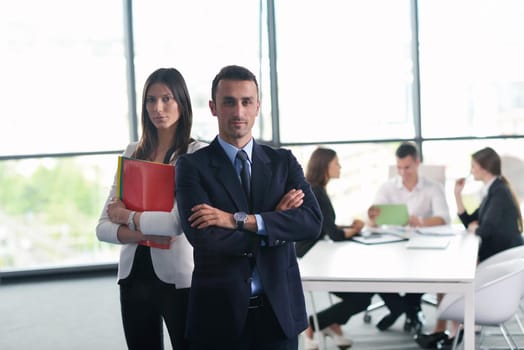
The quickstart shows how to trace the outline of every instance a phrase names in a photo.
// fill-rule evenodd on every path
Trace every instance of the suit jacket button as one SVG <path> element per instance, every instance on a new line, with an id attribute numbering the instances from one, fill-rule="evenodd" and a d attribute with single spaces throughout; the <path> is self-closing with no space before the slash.
<path id="1" fill-rule="evenodd" d="M 250 252 L 245 255 L 249 258 L 252 258 L 254 256 L 252 252 Z"/>
<path id="2" fill-rule="evenodd" d="M 276 245 L 280 244 L 280 240 L 275 240 L 275 244 L 278 244 Z"/>

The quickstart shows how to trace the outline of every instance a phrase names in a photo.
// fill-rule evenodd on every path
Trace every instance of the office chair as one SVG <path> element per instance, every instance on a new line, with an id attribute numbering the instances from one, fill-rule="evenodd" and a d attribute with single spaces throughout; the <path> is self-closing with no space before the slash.
<path id="1" fill-rule="evenodd" d="M 520 303 L 522 299 L 524 286 L 524 259 L 520 258 L 511 260 L 495 263 L 477 270 L 475 278 L 475 324 L 483 326 L 499 327 L 510 349 L 519 349 L 504 324 L 518 313 Z M 451 294 L 446 294 L 437 308 L 437 317 L 442 320 L 449 320 L 456 321 L 463 325 L 465 303 L 463 295 Z M 453 350 L 457 347 L 458 338 L 456 335 L 453 345 Z"/>
<path id="2" fill-rule="evenodd" d="M 422 162 L 419 166 L 419 175 L 433 180 L 445 186 L 445 165 L 422 164 Z M 385 303 L 381 300 L 370 305 L 364 312 L 363 318 L 365 323 L 370 323 L 372 318 L 370 313 L 378 309 L 385 307 Z M 433 306 L 437 306 L 438 302 L 435 294 L 427 294 L 427 293 L 423 295 L 422 300 L 423 303 Z M 388 169 L 388 174 L 389 178 L 397 177 L 397 169 L 396 165 L 390 165 Z"/>
<path id="3" fill-rule="evenodd" d="M 515 259 L 524 258 L 524 245 L 522 245 L 502 251 L 490 257 L 482 262 L 477 266 L 477 270 L 481 270 L 494 264 Z M 524 335 L 524 326 L 519 316 L 519 313 L 515 313 L 515 320 L 522 334 Z M 522 305 L 523 304 L 519 304 L 519 311 L 524 314 L 524 309 Z M 524 296 L 524 285 L 523 287 L 523 298 Z M 494 334 L 488 334 L 491 335 L 496 335 Z"/>

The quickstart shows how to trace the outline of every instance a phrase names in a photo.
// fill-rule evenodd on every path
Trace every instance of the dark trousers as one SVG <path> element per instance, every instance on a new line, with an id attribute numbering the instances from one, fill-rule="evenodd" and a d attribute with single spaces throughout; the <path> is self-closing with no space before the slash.
<path id="1" fill-rule="evenodd" d="M 164 350 L 163 335 L 163 322 L 165 322 L 173 349 L 178 350 L 185 350 L 189 349 L 185 334 L 185 330 L 189 293 L 189 288 L 176 289 L 174 285 L 165 283 L 159 280 L 132 280 L 120 284 L 120 295 L 121 311 L 125 336 L 128 349 L 133 350 Z"/>
<path id="2" fill-rule="evenodd" d="M 298 350 L 298 335 L 288 339 L 283 332 L 275 315 L 271 306 L 266 299 L 263 306 L 249 310 L 245 328 L 243 332 L 238 339 L 231 340 L 230 342 L 218 341 L 211 343 L 214 339 L 190 339 L 190 350 L 236 350 Z"/>
<path id="3" fill-rule="evenodd" d="M 351 316 L 363 311 L 370 305 L 372 296 L 375 294 L 373 293 L 338 292 L 331 293 L 342 299 L 341 301 L 316 314 L 317 315 L 319 328 L 323 329 L 335 323 L 341 325 L 347 323 Z M 309 323 L 314 331 L 315 327 L 312 316 L 309 317 Z"/>
<path id="4" fill-rule="evenodd" d="M 399 310 L 404 310 L 407 316 L 412 318 L 416 316 L 417 312 L 421 310 L 421 300 L 423 293 L 406 293 L 403 297 L 399 294 L 395 293 L 381 293 L 380 295 L 383 300 L 385 304 L 392 312 L 396 312 Z"/>

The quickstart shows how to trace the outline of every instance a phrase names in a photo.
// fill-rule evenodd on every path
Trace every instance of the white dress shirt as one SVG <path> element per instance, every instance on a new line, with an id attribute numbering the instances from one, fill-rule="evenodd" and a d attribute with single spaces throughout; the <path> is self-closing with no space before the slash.
<path id="1" fill-rule="evenodd" d="M 407 205 L 409 215 L 424 218 L 435 217 L 440 217 L 444 220 L 446 224 L 450 224 L 450 216 L 443 186 L 440 184 L 425 177 L 419 176 L 418 181 L 414 189 L 410 191 L 402 184 L 402 178 L 399 176 L 395 176 L 382 185 L 379 189 L 375 197 L 374 204 L 398 204 L 403 203 Z"/>

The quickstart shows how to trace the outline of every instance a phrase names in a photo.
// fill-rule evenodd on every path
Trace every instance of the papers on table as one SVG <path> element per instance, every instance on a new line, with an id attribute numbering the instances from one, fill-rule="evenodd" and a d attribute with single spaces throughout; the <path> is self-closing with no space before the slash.
<path id="1" fill-rule="evenodd" d="M 432 237 L 414 236 L 410 238 L 406 245 L 406 248 L 411 249 L 446 249 L 450 242 L 449 238 L 441 237 Z"/>
<path id="2" fill-rule="evenodd" d="M 444 249 L 448 246 L 451 236 L 458 235 L 464 231 L 461 225 L 446 225 L 427 227 L 422 227 L 416 228 L 405 226 L 387 225 L 383 225 L 378 227 L 365 227 L 360 234 L 352 237 L 352 240 L 361 243 L 370 245 L 375 244 L 398 242 L 410 240 L 406 243 L 406 247 L 410 249 Z"/>
<path id="3" fill-rule="evenodd" d="M 351 239 L 356 242 L 370 245 L 405 241 L 408 239 L 401 235 L 385 232 L 379 232 L 363 231 L 361 234 L 353 236 Z"/>
<path id="4" fill-rule="evenodd" d="M 451 225 L 442 225 L 438 226 L 420 227 L 414 230 L 414 232 L 420 234 L 420 235 L 435 236 L 452 236 L 458 234 L 463 231 L 463 227 L 461 230 L 459 227 Z"/>
<path id="5" fill-rule="evenodd" d="M 410 232 L 410 228 L 406 226 L 388 225 L 380 225 L 382 226 L 374 227 L 365 227 L 362 231 L 362 235 L 368 235 L 374 233 L 387 234 L 391 234 L 400 236 L 404 236 Z"/>

